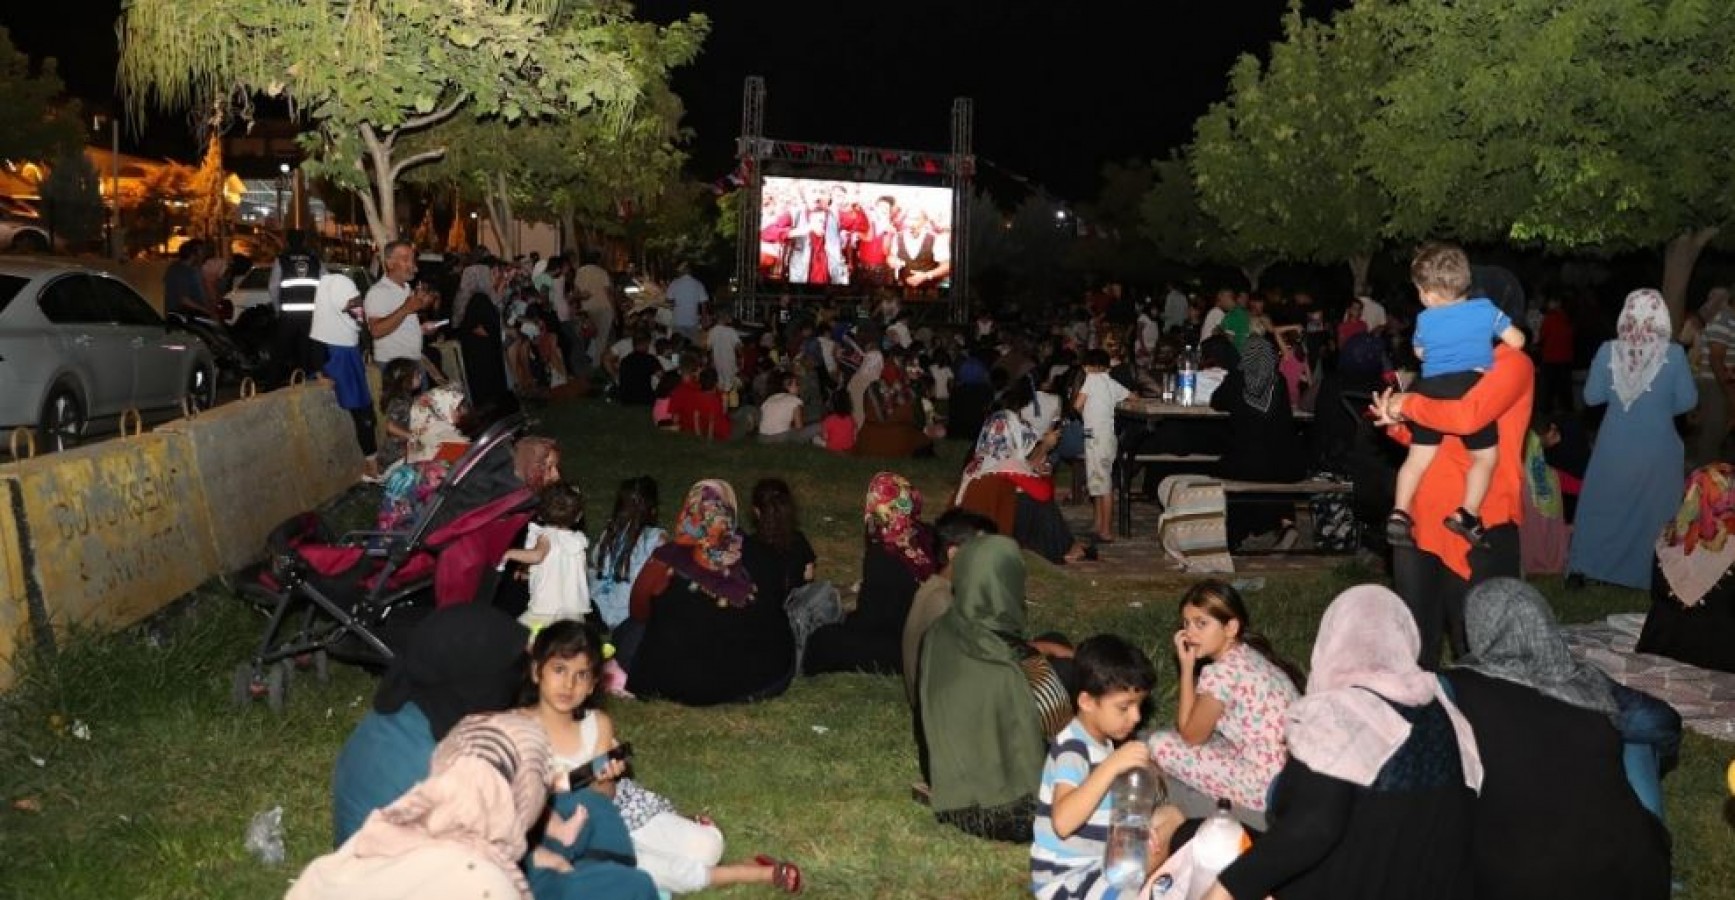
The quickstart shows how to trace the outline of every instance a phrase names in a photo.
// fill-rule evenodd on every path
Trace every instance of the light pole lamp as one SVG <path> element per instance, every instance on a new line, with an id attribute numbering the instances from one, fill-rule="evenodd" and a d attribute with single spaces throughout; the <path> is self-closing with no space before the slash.
<path id="1" fill-rule="evenodd" d="M 276 183 L 276 200 L 275 223 L 280 231 L 286 230 L 283 211 L 283 199 L 284 183 L 290 171 L 289 163 L 279 163 L 279 176 Z"/>

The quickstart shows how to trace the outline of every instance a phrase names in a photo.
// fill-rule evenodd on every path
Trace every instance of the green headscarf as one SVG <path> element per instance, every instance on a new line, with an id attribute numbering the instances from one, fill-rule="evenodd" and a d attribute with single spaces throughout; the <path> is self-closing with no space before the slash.
<path id="1" fill-rule="evenodd" d="M 936 812 L 1005 806 L 1036 795 L 1047 750 L 1031 691 L 1010 640 L 1022 639 L 1025 626 L 1025 568 L 1016 542 L 1004 536 L 981 536 L 961 547 L 953 562 L 954 601 L 928 631 L 920 651 L 919 690 L 923 728 L 929 746 L 932 806 Z"/>

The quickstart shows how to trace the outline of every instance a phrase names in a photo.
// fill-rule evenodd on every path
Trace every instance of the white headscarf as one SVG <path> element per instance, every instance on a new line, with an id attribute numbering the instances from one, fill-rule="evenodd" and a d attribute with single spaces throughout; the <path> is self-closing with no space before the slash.
<path id="1" fill-rule="evenodd" d="M 1614 391 L 1624 410 L 1629 410 L 1634 402 L 1648 390 L 1666 360 L 1672 333 L 1669 314 L 1665 301 L 1658 291 L 1646 288 L 1634 291 L 1627 297 L 1618 321 L 1617 337 L 1612 343 L 1609 362 L 1612 371 Z"/>
<path id="2" fill-rule="evenodd" d="M 348 307 L 360 294 L 351 277 L 335 273 L 326 273 L 320 279 L 316 290 L 309 336 L 314 340 L 333 347 L 353 347 L 359 344 L 359 323 L 347 311 Z"/>

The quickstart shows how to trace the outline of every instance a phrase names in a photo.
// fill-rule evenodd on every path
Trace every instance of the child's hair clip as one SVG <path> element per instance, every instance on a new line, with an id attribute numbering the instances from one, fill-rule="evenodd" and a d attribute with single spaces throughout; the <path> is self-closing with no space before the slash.
<path id="1" fill-rule="evenodd" d="M 614 658 L 616 651 L 615 647 L 611 642 L 605 641 L 602 644 L 602 656 L 604 661 L 610 660 Z"/>

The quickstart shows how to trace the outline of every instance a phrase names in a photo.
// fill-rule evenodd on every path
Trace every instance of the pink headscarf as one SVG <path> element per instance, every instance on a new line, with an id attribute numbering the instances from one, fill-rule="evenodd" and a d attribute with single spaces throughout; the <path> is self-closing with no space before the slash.
<path id="1" fill-rule="evenodd" d="M 1443 692 L 1436 676 L 1419 668 L 1420 637 L 1415 622 L 1397 594 L 1379 585 L 1362 585 L 1347 589 L 1335 599 L 1323 616 L 1313 651 L 1306 695 L 1290 707 L 1287 738 L 1291 755 L 1317 772 L 1362 786 L 1371 786 L 1383 766 L 1408 738 L 1412 726 L 1386 702 L 1413 706 L 1440 701 L 1451 720 L 1456 735 L 1466 786 L 1479 791 L 1484 773 L 1471 727 Z"/>
<path id="2" fill-rule="evenodd" d="M 1611 343 L 1609 362 L 1612 372 L 1613 390 L 1625 410 L 1630 409 L 1634 402 L 1648 390 L 1666 360 L 1673 333 L 1669 313 L 1664 299 L 1658 291 L 1646 288 L 1634 291 L 1628 295 L 1618 321 L 1618 337 Z"/>

